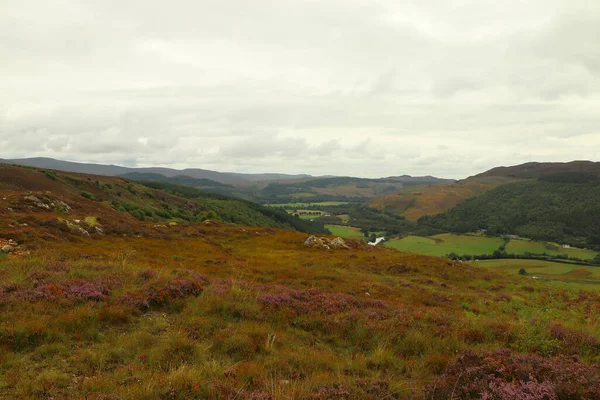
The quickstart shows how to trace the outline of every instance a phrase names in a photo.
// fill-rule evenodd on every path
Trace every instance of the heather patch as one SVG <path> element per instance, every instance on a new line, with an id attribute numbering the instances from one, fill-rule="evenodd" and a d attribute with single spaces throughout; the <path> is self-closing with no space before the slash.
<path id="1" fill-rule="evenodd" d="M 159 281 L 146 284 L 144 287 L 135 291 L 125 293 L 118 298 L 120 303 L 139 309 L 143 311 L 147 311 L 153 307 L 159 307 L 166 304 L 171 301 L 199 295 L 202 291 L 208 280 L 205 276 L 199 274 L 185 278 L 178 277 L 167 281 Z"/>
<path id="2" fill-rule="evenodd" d="M 298 314 L 320 313 L 325 314 L 333 314 L 355 310 L 364 310 L 374 317 L 380 311 L 386 311 L 389 307 L 387 303 L 381 300 L 361 299 L 355 296 L 342 293 L 330 293 L 322 292 L 316 289 L 302 290 L 296 290 L 283 287 L 272 287 L 273 292 L 263 294 L 257 300 L 268 309 L 278 309 L 286 307 L 293 310 Z"/>
<path id="3" fill-rule="evenodd" d="M 568 399 L 574 400 L 600 398 L 600 365 L 587 365 L 580 362 L 578 357 L 556 357 L 548 358 L 533 354 L 512 355 L 509 349 L 477 353 L 469 351 L 458 357 L 456 362 L 448 366 L 443 375 L 424 389 L 426 398 L 435 400 L 452 398 L 496 400 L 522 399 L 541 400 Z"/>
<path id="4" fill-rule="evenodd" d="M 122 280 L 118 275 L 109 275 L 88 279 L 77 278 L 73 279 L 60 281 L 55 283 L 45 283 L 44 281 L 49 275 L 43 272 L 34 272 L 28 276 L 28 280 L 33 283 L 34 287 L 32 288 L 15 291 L 12 297 L 16 299 L 32 301 L 39 301 L 65 299 L 74 300 L 102 301 L 107 299 L 115 288 L 121 286 Z"/>

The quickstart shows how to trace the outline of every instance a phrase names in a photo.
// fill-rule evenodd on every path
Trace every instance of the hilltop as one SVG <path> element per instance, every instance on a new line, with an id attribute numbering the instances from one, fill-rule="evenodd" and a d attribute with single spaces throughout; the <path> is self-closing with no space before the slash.
<path id="1" fill-rule="evenodd" d="M 573 162 L 562 163 L 554 162 L 556 163 L 547 162 L 545 163 L 533 162 L 507 167 L 497 167 L 477 175 L 475 175 L 476 178 L 496 176 L 523 179 L 537 179 L 544 175 L 565 172 L 589 173 L 600 177 L 600 162 L 582 161 L 571 161 Z"/>
<path id="2" fill-rule="evenodd" d="M 122 167 L 122 166 L 72 162 L 40 157 L 41 158 L 33 158 L 0 160 L 0 162 L 40 168 L 88 174 L 108 176 L 117 176 L 132 173 L 146 173 L 159 174 L 167 177 L 186 176 L 198 179 L 207 179 L 226 184 L 241 185 L 247 185 L 257 181 L 280 180 L 306 178 L 311 175 L 293 175 L 273 173 L 259 174 L 247 174 L 220 172 L 196 168 L 192 168 L 180 170 L 176 169 L 156 167 L 138 168 Z"/>
<path id="3" fill-rule="evenodd" d="M 600 177 L 600 164 L 588 161 L 574 161 L 567 163 L 528 163 L 507 167 L 498 167 L 453 183 L 447 183 L 406 187 L 396 193 L 379 196 L 368 201 L 368 206 L 379 210 L 403 216 L 410 220 L 415 221 L 424 216 L 429 215 L 441 214 L 455 207 L 464 201 L 481 195 L 499 186 L 529 179 L 537 179 L 545 175 L 556 173 L 588 173 Z"/>
<path id="4" fill-rule="evenodd" d="M 194 168 L 180 170 L 167 168 L 133 168 L 109 165 L 70 162 L 46 158 L 29 158 L 25 159 L 1 160 L 6 163 L 39 168 L 106 176 L 119 176 L 130 180 L 163 182 L 196 187 L 208 191 L 242 198 L 264 204 L 303 201 L 315 202 L 324 201 L 346 201 L 361 202 L 382 194 L 394 192 L 413 185 L 451 182 L 454 180 L 437 178 L 432 176 L 414 177 L 406 175 L 374 179 L 350 177 L 334 177 L 330 176 L 314 177 L 306 174 L 292 175 L 275 173 L 267 174 L 250 174 L 226 173 Z"/>

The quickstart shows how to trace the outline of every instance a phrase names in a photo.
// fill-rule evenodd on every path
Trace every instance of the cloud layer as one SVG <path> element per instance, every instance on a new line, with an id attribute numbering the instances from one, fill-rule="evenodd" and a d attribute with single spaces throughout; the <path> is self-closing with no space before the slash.
<path id="1" fill-rule="evenodd" d="M 510 165 L 528 161 L 566 161 L 576 159 L 600 160 L 600 3 L 581 0 L 508 0 L 503 2 L 478 0 L 425 0 L 418 2 L 387 0 L 316 0 L 126 1 L 59 0 L 55 2 L 4 0 L 0 6 L 0 142 L 2 158 L 45 156 L 69 160 L 139 166 L 195 167 L 238 172 L 277 172 L 373 176 L 434 174 L 443 177 L 464 177 L 498 165 Z"/>

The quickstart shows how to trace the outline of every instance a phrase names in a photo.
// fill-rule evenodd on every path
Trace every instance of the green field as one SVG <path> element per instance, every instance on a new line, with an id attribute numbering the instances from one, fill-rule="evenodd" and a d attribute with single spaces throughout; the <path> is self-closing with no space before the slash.
<path id="1" fill-rule="evenodd" d="M 345 226 L 333 225 L 325 225 L 325 228 L 332 232 L 333 235 L 339 236 L 343 238 L 361 238 L 365 235 L 361 232 L 359 228 Z"/>
<path id="2" fill-rule="evenodd" d="M 490 254 L 497 250 L 504 241 L 499 238 L 490 238 L 482 236 L 457 235 L 453 234 L 442 234 L 430 237 L 408 236 L 401 239 L 396 239 L 388 241 L 385 245 L 398 250 L 420 254 L 442 257 L 450 253 L 455 253 L 460 255 L 469 254 L 473 255 L 482 254 Z"/>
<path id="3" fill-rule="evenodd" d="M 567 264 L 548 261 L 525 259 L 527 260 L 513 259 L 500 259 L 496 260 L 481 260 L 474 264 L 482 267 L 491 268 L 516 275 L 521 268 L 526 269 L 528 277 L 536 277 L 542 279 L 549 279 L 575 283 L 600 283 L 600 267 L 578 265 L 576 264 Z"/>
<path id="4" fill-rule="evenodd" d="M 559 248 L 555 250 L 546 248 L 547 243 L 521 239 L 512 239 L 506 247 L 506 252 L 510 254 L 524 254 L 527 252 L 534 254 L 540 254 L 545 253 L 553 256 L 566 254 L 570 257 L 575 257 L 584 260 L 592 260 L 598 253 L 594 251 L 575 248 L 562 248 L 558 243 L 550 243 L 548 244 Z"/>
<path id="5" fill-rule="evenodd" d="M 265 204 L 265 206 L 275 207 L 296 208 L 300 208 L 316 206 L 316 207 L 333 206 L 344 205 L 350 202 L 341 202 L 329 201 L 327 202 L 317 202 L 313 203 L 309 202 L 284 203 L 279 203 Z"/>
<path id="6" fill-rule="evenodd" d="M 341 214 L 339 215 L 335 215 L 341 220 L 345 223 L 348 223 L 350 219 L 350 216 L 347 214 Z"/>

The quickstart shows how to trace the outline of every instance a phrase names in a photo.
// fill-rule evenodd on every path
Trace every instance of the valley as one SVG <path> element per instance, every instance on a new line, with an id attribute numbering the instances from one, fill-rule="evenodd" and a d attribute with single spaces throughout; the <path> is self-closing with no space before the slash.
<path id="1" fill-rule="evenodd" d="M 493 395 L 496 383 L 524 391 L 532 385 L 516 382 L 510 373 L 489 373 L 492 363 L 516 367 L 540 385 L 551 385 L 570 399 L 600 397 L 600 311 L 598 251 L 562 246 L 562 242 L 444 232 L 354 201 L 276 203 L 266 206 L 193 187 L 156 180 L 147 181 L 5 165 L 0 167 L 0 362 L 0 397 L 105 399 L 106 392 L 119 399 L 164 398 L 332 399 L 428 399 L 467 398 L 473 385 L 459 382 L 466 373 L 479 392 Z M 368 246 L 365 238 L 375 235 L 389 238 L 383 245 Z M 313 218 L 297 218 L 298 211 L 314 212 Z M 313 234 L 327 240 L 308 240 Z M 339 247 L 323 246 L 336 240 Z"/>

